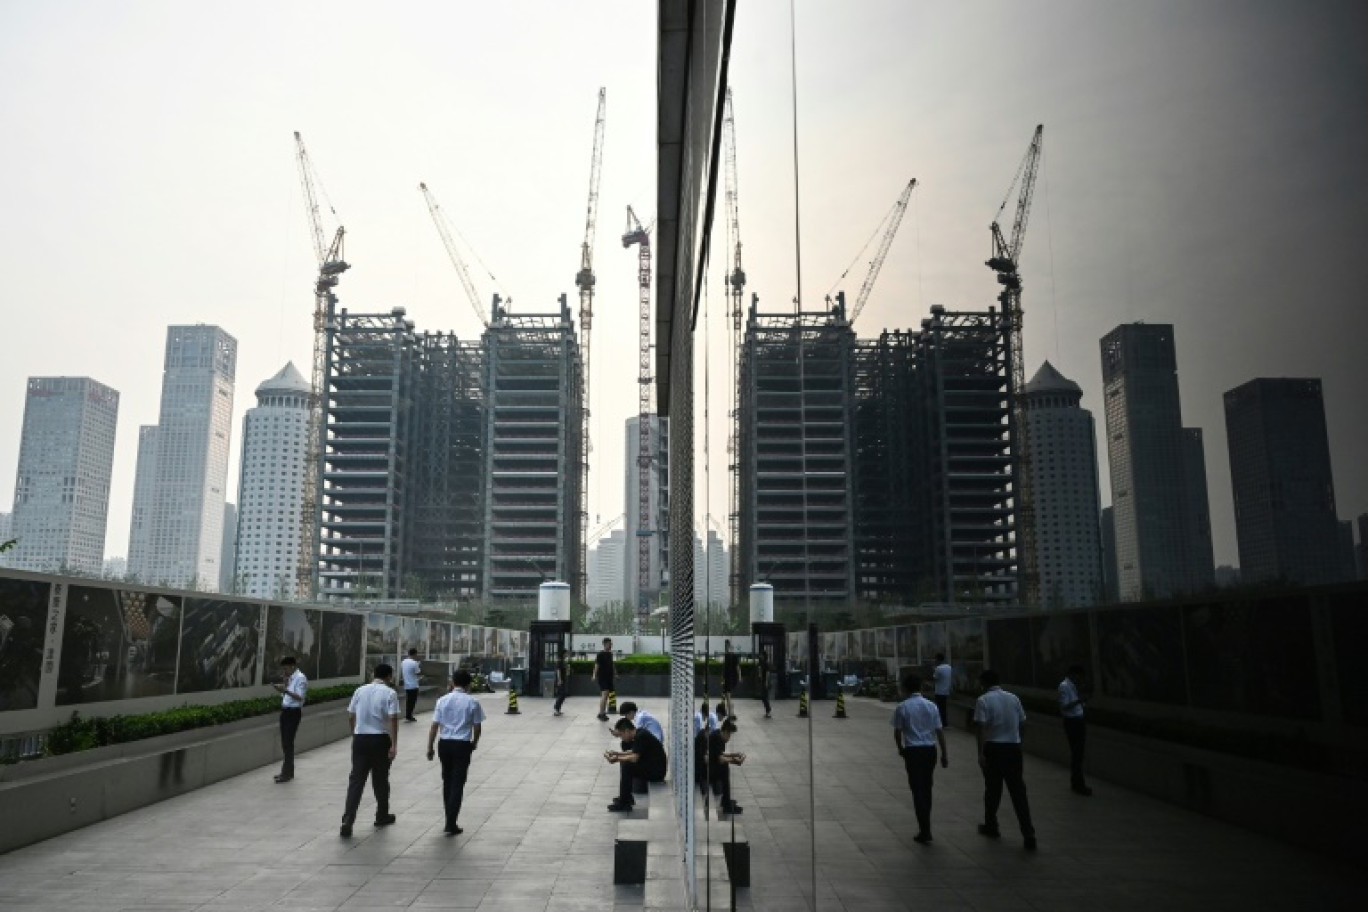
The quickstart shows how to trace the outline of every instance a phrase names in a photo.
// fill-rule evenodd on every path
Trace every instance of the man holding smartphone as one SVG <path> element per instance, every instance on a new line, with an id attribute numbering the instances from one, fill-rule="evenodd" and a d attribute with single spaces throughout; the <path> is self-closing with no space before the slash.
<path id="1" fill-rule="evenodd" d="M 294 751 L 296 736 L 302 717 L 302 712 L 307 692 L 307 677 L 298 669 L 296 657 L 286 655 L 280 662 L 284 680 L 271 685 L 282 697 L 280 720 L 280 735 L 283 758 L 281 772 L 273 779 L 277 783 L 285 783 L 294 779 Z"/>

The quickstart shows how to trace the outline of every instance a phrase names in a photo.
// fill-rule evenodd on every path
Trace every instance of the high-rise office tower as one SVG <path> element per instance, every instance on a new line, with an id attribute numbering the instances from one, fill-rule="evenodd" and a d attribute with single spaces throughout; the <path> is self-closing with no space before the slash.
<path id="1" fill-rule="evenodd" d="M 1100 340 L 1115 533 L 1119 598 L 1125 601 L 1165 597 L 1208 588 L 1213 580 L 1204 470 L 1199 472 L 1200 440 L 1182 427 L 1173 326 L 1137 323 L 1120 325 Z"/>
<path id="2" fill-rule="evenodd" d="M 12 513 L 4 512 L 0 514 L 0 545 L 12 539 Z M 11 555 L 7 552 L 0 552 L 0 567 L 10 566 L 8 560 Z"/>
<path id="3" fill-rule="evenodd" d="M 102 570 L 119 396 L 118 392 L 87 377 L 32 377 L 28 381 L 13 510 L 12 535 L 18 542 L 9 557 L 9 566 L 40 572 L 74 572 L 99 576 Z"/>
<path id="4" fill-rule="evenodd" d="M 648 417 L 649 449 L 649 465 L 647 472 L 648 525 L 645 530 L 648 544 L 648 583 L 645 594 L 648 605 L 656 605 L 659 594 L 666 586 L 666 575 L 669 567 L 668 516 L 669 497 L 668 478 L 668 420 L 653 415 Z M 640 417 L 626 419 L 624 440 L 625 466 L 624 511 L 626 544 L 624 552 L 623 587 L 622 599 L 630 606 L 637 606 L 641 592 L 639 576 L 640 483 L 641 473 L 640 448 Z"/>
<path id="5" fill-rule="evenodd" d="M 257 404 L 244 415 L 237 510 L 235 564 L 229 576 L 232 589 L 241 594 L 264 598 L 303 598 L 309 594 L 298 592 L 297 581 L 306 462 L 313 450 L 309 445 L 309 381 L 289 362 L 280 371 L 256 387 Z"/>
<path id="6" fill-rule="evenodd" d="M 1368 580 L 1368 513 L 1358 515 L 1356 522 L 1358 533 L 1358 542 L 1355 547 L 1355 559 L 1356 579 L 1361 580 Z"/>
<path id="7" fill-rule="evenodd" d="M 603 537 L 590 550 L 588 558 L 587 606 L 592 609 L 600 609 L 610 604 L 623 602 L 625 586 L 623 577 L 626 566 L 627 537 L 623 529 L 615 529 Z"/>
<path id="8" fill-rule="evenodd" d="M 217 326 L 200 325 L 168 327 L 159 420 L 153 435 L 140 435 L 138 477 L 129 558 L 130 568 L 146 583 L 214 589 L 219 582 L 226 482 L 230 446 L 237 340 Z"/>
<path id="9" fill-rule="evenodd" d="M 1029 464 L 1033 482 L 1036 561 L 1041 607 L 1071 608 L 1096 604 L 1103 590 L 1099 513 L 1100 503 L 1093 414 L 1080 406 L 1082 389 L 1046 361 L 1025 387 L 1025 419 L 1028 423 Z"/>
<path id="10" fill-rule="evenodd" d="M 1109 506 L 1101 510 L 1101 532 L 1103 581 L 1103 598 L 1106 603 L 1114 603 L 1119 601 L 1118 583 L 1116 563 L 1115 524 L 1113 507 Z"/>
<path id="11" fill-rule="evenodd" d="M 237 506 L 232 503 L 225 503 L 224 508 L 223 528 L 220 558 L 220 576 L 218 582 L 218 591 L 224 593 L 234 593 L 237 587 L 234 578 L 236 559 L 236 545 L 238 518 Z"/>
<path id="12" fill-rule="evenodd" d="M 1351 581 L 1356 579 L 1356 560 L 1353 529 L 1353 522 L 1349 520 L 1340 520 L 1338 524 L 1339 528 L 1339 544 L 1340 564 L 1339 581 Z"/>
<path id="13" fill-rule="evenodd" d="M 714 529 L 707 532 L 706 549 L 703 540 L 695 536 L 693 541 L 695 574 L 694 582 L 695 602 L 698 606 L 710 606 L 715 609 L 726 607 L 730 601 L 728 586 L 728 554 L 720 534 Z"/>
<path id="14" fill-rule="evenodd" d="M 1224 393 L 1224 403 L 1241 572 L 1246 582 L 1281 580 L 1305 584 L 1331 582 L 1340 578 L 1339 534 L 1321 384 L 1319 379 L 1258 378 Z"/>

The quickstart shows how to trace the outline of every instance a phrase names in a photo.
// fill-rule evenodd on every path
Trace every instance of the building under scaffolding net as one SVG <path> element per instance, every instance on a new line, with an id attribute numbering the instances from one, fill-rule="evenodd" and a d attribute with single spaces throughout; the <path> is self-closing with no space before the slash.
<path id="1" fill-rule="evenodd" d="M 738 452 L 741 568 L 749 582 L 770 582 L 779 601 L 810 601 L 815 607 L 848 605 L 855 596 L 852 492 L 852 429 L 855 337 L 840 302 L 829 311 L 762 315 L 753 302 L 748 315 L 741 355 Z"/>
<path id="2" fill-rule="evenodd" d="M 512 314 L 498 306 L 484 338 L 487 363 L 485 432 L 486 447 L 483 594 L 486 601 L 517 599 L 535 601 L 542 580 L 564 580 L 583 592 L 582 542 L 578 518 L 580 485 L 583 481 L 581 435 L 583 431 L 581 361 L 570 312 L 562 296 L 559 312 L 548 314 Z"/>
<path id="3" fill-rule="evenodd" d="M 1014 495 L 1012 377 L 1007 320 L 998 312 L 952 312 L 935 306 L 919 332 L 888 331 L 858 344 L 855 359 L 855 483 L 857 594 L 861 600 L 901 604 L 1013 605 L 1017 603 L 1017 545 Z"/>

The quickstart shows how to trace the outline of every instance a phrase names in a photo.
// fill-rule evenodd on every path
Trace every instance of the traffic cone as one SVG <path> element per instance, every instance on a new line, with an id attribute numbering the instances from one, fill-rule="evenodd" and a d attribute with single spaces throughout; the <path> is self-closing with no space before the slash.
<path id="1" fill-rule="evenodd" d="M 848 718 L 845 707 L 845 697 L 844 692 L 838 689 L 835 712 L 833 718 L 842 719 Z"/>
<path id="2" fill-rule="evenodd" d="M 609 691 L 608 712 L 614 714 L 618 712 L 616 695 L 615 691 Z"/>
<path id="3" fill-rule="evenodd" d="M 505 714 L 520 714 L 518 706 L 518 695 L 516 690 L 510 687 L 509 693 L 508 706 Z"/>
<path id="4" fill-rule="evenodd" d="M 798 717 L 807 717 L 809 713 L 808 700 L 808 696 L 805 689 L 800 692 Z"/>

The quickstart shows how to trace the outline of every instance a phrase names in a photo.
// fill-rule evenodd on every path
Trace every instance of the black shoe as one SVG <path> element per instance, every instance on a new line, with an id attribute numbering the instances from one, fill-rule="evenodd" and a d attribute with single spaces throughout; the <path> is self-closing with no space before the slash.
<path id="1" fill-rule="evenodd" d="M 597 715 L 598 720 L 603 721 L 608 721 L 609 717 L 607 714 L 601 713 Z"/>
<path id="2" fill-rule="evenodd" d="M 1024 838 L 1024 846 L 1027 851 L 1036 851 L 1037 847 L 1037 841 L 1035 836 L 1028 836 Z"/>
<path id="3" fill-rule="evenodd" d="M 405 717 L 404 721 L 407 722 L 413 723 L 418 721 L 416 718 L 412 717 Z"/>
<path id="4" fill-rule="evenodd" d="M 914 841 L 923 844 L 928 844 L 932 842 L 932 836 L 928 833 L 924 832 L 920 832 L 913 837 Z"/>
<path id="5" fill-rule="evenodd" d="M 382 827 L 394 824 L 396 821 L 396 815 L 392 814 L 387 814 L 382 816 L 377 816 L 374 822 L 374 827 Z"/>
<path id="6" fill-rule="evenodd" d="M 1071 789 L 1074 793 L 1083 796 L 1090 796 L 1093 794 L 1093 790 L 1089 787 L 1085 785 L 1080 786 L 1075 786 Z"/>
<path id="7" fill-rule="evenodd" d="M 286 783 L 292 781 L 294 775 L 278 775 L 273 778 L 276 783 Z"/>
<path id="8" fill-rule="evenodd" d="M 463 834 L 463 829 L 455 824 L 445 827 L 444 834 L 453 836 Z"/>
<path id="9" fill-rule="evenodd" d="M 979 834 L 986 837 L 995 839 L 1000 837 L 1000 830 L 996 827 L 991 827 L 985 824 L 981 824 L 976 828 Z"/>
<path id="10" fill-rule="evenodd" d="M 721 805 L 721 811 L 723 814 L 736 815 L 740 815 L 744 811 L 742 807 L 734 802 L 730 802 L 732 803 Z"/>
<path id="11" fill-rule="evenodd" d="M 340 828 L 339 834 L 341 837 L 348 838 L 352 836 L 352 825 L 348 823 L 343 823 Z"/>
<path id="12" fill-rule="evenodd" d="M 620 800 L 614 800 L 611 804 L 607 806 L 609 811 L 614 812 L 629 812 L 633 810 L 634 806 L 634 802 L 623 802 Z"/>

